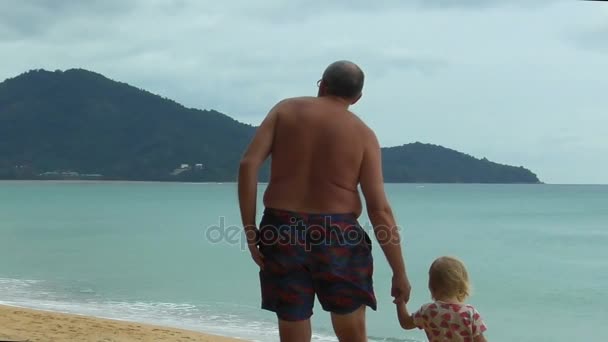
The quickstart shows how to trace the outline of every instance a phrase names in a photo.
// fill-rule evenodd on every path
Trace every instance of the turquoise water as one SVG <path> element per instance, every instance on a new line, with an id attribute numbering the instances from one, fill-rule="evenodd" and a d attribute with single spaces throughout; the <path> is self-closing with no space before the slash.
<path id="1" fill-rule="evenodd" d="M 0 303 L 154 323 L 262 341 L 277 341 L 274 314 L 260 310 L 257 270 L 234 236 L 233 240 L 214 243 L 217 230 L 210 227 L 223 225 L 229 233 L 239 222 L 235 184 L 0 182 Z M 506 185 L 404 185 L 390 184 L 387 190 L 402 231 L 409 274 L 414 287 L 410 308 L 414 309 L 428 300 L 426 271 L 435 256 L 447 254 L 458 255 L 467 263 L 474 284 L 474 294 L 470 301 L 485 315 L 490 341 L 607 341 L 608 299 L 608 186 Z M 398 326 L 389 294 L 390 272 L 377 244 L 374 249 L 375 263 L 375 283 L 379 306 L 378 312 L 368 311 L 368 330 L 372 341 L 425 341 L 422 332 L 402 332 Z M 316 303 L 313 321 L 316 341 L 333 341 L 328 315 Z"/>

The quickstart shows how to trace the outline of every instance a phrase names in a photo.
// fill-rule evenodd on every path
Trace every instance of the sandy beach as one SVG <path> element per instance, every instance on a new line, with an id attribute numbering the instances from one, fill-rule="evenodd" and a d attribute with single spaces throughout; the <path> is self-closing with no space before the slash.
<path id="1" fill-rule="evenodd" d="M 0 341 L 60 342 L 67 341 L 125 342 L 138 341 L 224 342 L 234 342 L 243 340 L 214 336 L 190 331 L 130 322 L 120 321 L 91 317 L 27 309 L 0 305 Z"/>

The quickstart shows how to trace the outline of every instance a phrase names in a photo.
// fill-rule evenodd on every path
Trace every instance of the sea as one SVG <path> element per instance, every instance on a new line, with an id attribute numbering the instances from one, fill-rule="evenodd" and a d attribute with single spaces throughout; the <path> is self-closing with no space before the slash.
<path id="1" fill-rule="evenodd" d="M 1 181 L 0 186 L 0 304 L 157 324 L 258 341 L 279 341 L 275 315 L 260 309 L 260 289 L 257 269 L 243 245 L 235 184 L 116 182 Z M 409 308 L 414 310 L 431 299 L 427 287 L 427 268 L 435 258 L 444 255 L 458 256 L 467 264 L 473 286 L 473 294 L 469 301 L 480 311 L 488 327 L 486 335 L 489 341 L 551 342 L 608 341 L 608 185 L 473 185 L 386 184 L 386 190 L 400 227 L 408 272 L 413 288 Z M 375 263 L 374 282 L 378 304 L 377 311 L 367 310 L 369 341 L 426 341 L 422 331 L 404 331 L 399 326 L 390 294 L 391 272 L 378 245 L 374 240 L 373 251 Z M 323 311 L 317 301 L 312 321 L 315 341 L 337 341 L 332 333 L 329 314 Z M 371 233 L 369 219 L 363 215 L 360 223 Z M 265 185 L 259 185 L 260 202 Z"/>

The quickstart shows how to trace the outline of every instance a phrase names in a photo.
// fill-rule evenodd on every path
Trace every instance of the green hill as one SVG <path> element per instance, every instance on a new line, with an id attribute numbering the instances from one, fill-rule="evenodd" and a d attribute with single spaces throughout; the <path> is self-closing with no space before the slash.
<path id="1" fill-rule="evenodd" d="M 466 154 L 436 145 L 416 143 L 395 147 L 383 148 L 382 154 L 383 158 L 384 175 L 387 182 L 440 183 L 539 183 L 539 180 L 535 174 L 524 168 L 498 164 L 485 159 L 478 159 Z"/>
<path id="2" fill-rule="evenodd" d="M 64 71 L 34 70 L 0 83 L 0 179 L 90 178 L 134 180 L 183 181 L 235 181 L 238 162 L 245 147 L 253 135 L 255 127 L 241 123 L 217 111 L 190 109 L 175 102 L 86 70 L 75 69 Z M 495 183 L 538 183 L 537 177 L 528 170 L 477 159 L 455 151 L 436 146 L 417 143 L 383 149 L 385 175 L 388 182 L 472 182 Z M 267 179 L 268 171 L 266 167 L 261 177 Z M 179 169 L 181 164 L 188 164 L 188 168 Z"/>

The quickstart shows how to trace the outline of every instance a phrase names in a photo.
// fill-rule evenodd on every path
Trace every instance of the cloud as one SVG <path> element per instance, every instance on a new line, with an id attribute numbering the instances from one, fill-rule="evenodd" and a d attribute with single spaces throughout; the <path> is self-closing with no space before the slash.
<path id="1" fill-rule="evenodd" d="M 581 32 L 569 36 L 570 40 L 579 46 L 583 48 L 600 52 L 608 52 L 608 25 L 598 25 L 597 27 L 585 30 Z"/>
<path id="2" fill-rule="evenodd" d="M 128 12 L 134 9 L 133 3 L 128 1 L 112 0 L 94 0 L 80 1 L 58 0 L 49 1 L 41 0 L 3 0 L 0 4 L 0 28 L 2 29 L 0 38 L 5 39 L 24 39 L 43 35 L 57 25 L 61 25 L 63 21 L 71 19 L 75 17 L 92 16 L 101 16 L 116 15 Z"/>
<path id="3" fill-rule="evenodd" d="M 528 0 L 411 0 L 407 1 L 399 0 L 381 0 L 377 1 L 361 0 L 338 0 L 330 1 L 316 0 L 312 1 L 308 0 L 292 0 L 294 1 L 284 2 L 280 8 L 273 7 L 279 11 L 298 11 L 298 13 L 305 13 L 310 12 L 318 14 L 318 9 L 320 8 L 326 11 L 341 12 L 364 12 L 366 13 L 391 10 L 408 9 L 453 10 L 453 9 L 466 10 L 480 10 L 496 8 L 519 8 L 528 9 L 535 8 L 540 9 L 544 7 L 564 2 L 569 0 L 536 0 L 532 1 Z"/>
<path id="4" fill-rule="evenodd" d="M 605 17 L 597 13 L 596 6 L 583 6 L 578 2 L 566 0 L 426 0 L 400 1 L 337 0 L 333 1 L 275 0 L 258 1 L 158 0 L 35 1 L 31 0 L 2 0 L 0 4 L 0 80 L 35 68 L 58 69 L 85 68 L 170 98 L 191 107 L 215 109 L 256 125 L 274 103 L 286 97 L 316 94 L 316 82 L 328 64 L 339 59 L 349 59 L 361 65 L 366 74 L 365 97 L 353 109 L 376 131 L 383 145 L 396 145 L 417 140 L 437 143 L 498 161 L 533 167 L 545 181 L 576 181 L 578 173 L 568 166 L 580 164 L 575 154 L 559 158 L 553 151 L 563 135 L 574 141 L 583 138 L 588 151 L 596 151 L 606 140 L 600 121 L 608 104 L 599 89 L 606 89 L 608 84 L 598 71 L 608 69 L 608 61 L 602 54 L 590 53 L 588 47 L 564 42 L 563 35 L 570 35 L 580 44 L 600 50 L 605 42 Z M 538 140 L 539 136 L 554 136 L 556 141 Z M 566 164 L 556 172 L 555 165 Z"/>
<path id="5" fill-rule="evenodd" d="M 480 9 L 498 7 L 505 7 L 536 8 L 540 8 L 562 2 L 566 0 L 536 0 L 532 1 L 528 0 L 420 0 L 415 2 L 416 6 L 441 9 L 451 9 L 455 8 L 468 9 Z"/>
<path id="6" fill-rule="evenodd" d="M 467 9 L 474 10 L 498 7 L 540 7 L 561 2 L 557 0 L 417 0 L 404 2 L 400 0 L 382 0 L 378 1 L 358 0 L 338 0 L 334 1 L 314 0 L 294 0 L 288 1 L 276 0 L 256 1 L 236 0 L 224 2 L 205 0 L 89 0 L 82 1 L 62 0 L 3 0 L 0 4 L 0 25 L 3 29 L 1 37 L 15 39 L 26 38 L 42 34 L 63 21 L 85 16 L 89 17 L 106 18 L 137 13 L 145 14 L 149 8 L 154 8 L 167 15 L 200 14 L 207 14 L 225 17 L 230 16 L 241 20 L 280 24 L 309 20 L 313 20 L 320 15 L 342 15 L 346 13 L 367 13 L 400 10 L 413 7 L 431 9 Z"/>
<path id="7" fill-rule="evenodd" d="M 571 15 L 576 17 L 585 15 L 586 21 L 570 25 L 570 29 L 562 31 L 561 38 L 569 45 L 587 52 L 597 52 L 601 54 L 608 52 L 608 3 L 596 1 L 579 1 L 573 9 Z"/>

